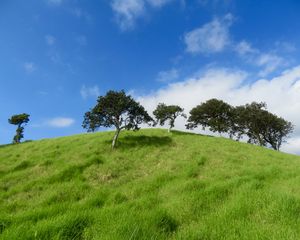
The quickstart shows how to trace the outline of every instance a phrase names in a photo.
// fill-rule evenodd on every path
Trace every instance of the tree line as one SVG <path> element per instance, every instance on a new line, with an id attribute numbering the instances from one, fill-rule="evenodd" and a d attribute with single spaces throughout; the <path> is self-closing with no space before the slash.
<path id="1" fill-rule="evenodd" d="M 220 135 L 224 133 L 228 135 L 231 139 L 239 140 L 244 137 L 247 139 L 248 143 L 256 144 L 262 146 L 270 146 L 275 150 L 279 150 L 282 144 L 293 130 L 292 123 L 268 111 L 265 103 L 252 102 L 252 103 L 234 107 L 224 101 L 213 98 L 192 108 L 189 114 L 186 125 L 186 129 L 193 129 L 201 126 L 203 130 L 208 129 L 213 132 L 218 132 Z M 187 118 L 183 108 L 177 105 L 167 105 L 164 103 L 159 103 L 153 112 L 154 118 L 152 118 L 141 104 L 133 99 L 132 96 L 126 94 L 124 90 L 118 91 L 109 90 L 104 96 L 98 96 L 96 105 L 84 114 L 84 119 L 82 125 L 89 132 L 93 132 L 102 127 L 108 128 L 115 127 L 115 132 L 111 147 L 115 148 L 120 133 L 123 129 L 136 131 L 140 129 L 140 124 L 147 124 L 150 126 L 163 125 L 168 124 L 168 133 L 173 128 L 177 117 Z M 8 121 L 12 124 L 17 125 L 16 133 L 13 139 L 13 143 L 19 143 L 23 137 L 24 127 L 29 121 L 30 114 L 23 113 L 11 117 Z"/>

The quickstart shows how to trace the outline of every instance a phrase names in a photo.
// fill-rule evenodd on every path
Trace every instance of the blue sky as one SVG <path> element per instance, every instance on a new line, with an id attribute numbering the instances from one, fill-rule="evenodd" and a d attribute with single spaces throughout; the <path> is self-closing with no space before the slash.
<path id="1" fill-rule="evenodd" d="M 36 139 L 68 135 L 84 132 L 81 125 L 84 112 L 95 104 L 96 97 L 111 89 L 124 89 L 133 95 L 151 112 L 158 102 L 175 103 L 184 106 L 187 112 L 190 108 L 211 97 L 221 98 L 234 105 L 243 104 L 250 101 L 266 101 L 271 111 L 293 122 L 296 127 L 291 139 L 284 147 L 285 151 L 299 153 L 300 145 L 300 129 L 297 124 L 300 120 L 300 67 L 299 50 L 300 42 L 299 21 L 300 2 L 295 0 L 280 0 L 276 1 L 246 0 L 241 1 L 227 0 L 106 0 L 89 1 L 68 0 L 1 0 L 0 5 L 0 140 L 1 144 L 10 143 L 16 127 L 8 125 L 7 119 L 13 114 L 25 112 L 31 114 L 31 120 L 25 131 L 25 139 Z M 183 120 L 178 120 L 176 127 L 180 130 L 184 128 Z"/>

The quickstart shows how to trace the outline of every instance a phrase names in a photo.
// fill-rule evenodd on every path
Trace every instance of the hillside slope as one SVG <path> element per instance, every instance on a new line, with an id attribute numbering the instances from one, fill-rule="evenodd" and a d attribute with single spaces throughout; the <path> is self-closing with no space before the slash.
<path id="1" fill-rule="evenodd" d="M 150 129 L 137 132 L 121 132 L 119 147 L 113 151 L 109 148 L 113 132 L 89 134 L 25 143 L 15 146 L 0 146 L 0 239 L 185 239 L 300 239 L 300 157 L 281 153 L 248 144 L 235 142 L 228 139 L 204 136 L 178 132 L 168 134 L 166 130 Z"/>

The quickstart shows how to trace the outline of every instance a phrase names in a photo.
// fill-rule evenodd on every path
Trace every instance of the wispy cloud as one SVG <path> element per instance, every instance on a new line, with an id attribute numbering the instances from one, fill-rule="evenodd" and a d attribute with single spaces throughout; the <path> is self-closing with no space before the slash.
<path id="1" fill-rule="evenodd" d="M 25 62 L 23 65 L 23 67 L 26 73 L 30 73 L 29 74 L 34 72 L 34 70 L 35 72 L 37 68 L 35 63 L 31 62 Z"/>
<path id="2" fill-rule="evenodd" d="M 280 57 L 275 54 L 269 53 L 263 53 L 258 56 L 256 60 L 256 64 L 263 67 L 263 69 L 259 71 L 258 75 L 262 77 L 264 77 L 273 72 L 279 67 L 282 65 L 284 65 L 284 59 Z"/>
<path id="3" fill-rule="evenodd" d="M 98 86 L 86 87 L 88 86 L 83 85 L 80 90 L 80 94 L 83 99 L 87 99 L 89 97 L 97 97 L 101 94 L 100 93 Z"/>
<path id="4" fill-rule="evenodd" d="M 233 16 L 231 14 L 227 14 L 222 18 L 215 18 L 210 22 L 205 24 L 199 28 L 197 28 L 185 34 L 184 39 L 186 46 L 186 51 L 190 53 L 196 54 L 201 53 L 210 53 L 221 52 L 230 43 L 230 39 L 229 28 L 232 24 L 233 20 Z"/>
<path id="5" fill-rule="evenodd" d="M 160 8 L 167 4 L 171 2 L 174 2 L 176 0 L 112 0 L 111 6 L 115 14 L 116 20 L 120 27 L 122 31 L 133 29 L 138 18 L 142 17 L 146 12 L 148 9 L 155 8 Z"/>
<path id="6" fill-rule="evenodd" d="M 173 1 L 175 0 L 146 0 L 146 2 L 148 2 L 151 6 L 156 7 L 161 7 L 168 3 L 172 2 Z"/>
<path id="7" fill-rule="evenodd" d="M 56 41 L 56 38 L 54 36 L 50 35 L 46 35 L 45 38 L 46 44 L 50 46 L 54 45 Z"/>
<path id="8" fill-rule="evenodd" d="M 297 47 L 293 43 L 284 41 L 278 41 L 275 43 L 275 47 L 280 51 L 291 53 L 297 51 Z"/>
<path id="9" fill-rule="evenodd" d="M 177 69 L 173 68 L 171 70 L 165 71 L 161 71 L 159 72 L 156 80 L 160 82 L 170 82 L 175 80 L 178 79 L 179 75 L 179 73 Z"/>
<path id="10" fill-rule="evenodd" d="M 246 62 L 258 68 L 257 73 L 258 77 L 265 77 L 272 73 L 285 67 L 287 67 L 288 62 L 276 51 L 276 48 L 271 51 L 261 51 L 260 49 L 253 47 L 249 41 L 243 40 L 239 42 L 232 41 L 230 30 L 234 17 L 230 13 L 221 18 L 217 17 L 200 27 L 193 30 L 185 34 L 184 39 L 186 47 L 186 52 L 193 54 L 206 54 L 219 53 L 226 49 L 232 53 L 235 52 L 242 59 Z M 277 42 L 278 48 L 285 49 L 286 52 L 295 50 L 292 44 L 281 42 Z"/>
<path id="11" fill-rule="evenodd" d="M 244 56 L 248 54 L 253 54 L 258 52 L 258 50 L 253 48 L 250 43 L 244 40 L 240 42 L 239 42 L 235 48 L 235 49 L 239 55 Z"/>
<path id="12" fill-rule="evenodd" d="M 131 29 L 134 27 L 136 19 L 142 15 L 144 11 L 144 1 L 142 0 L 113 0 L 112 3 L 112 8 L 115 13 L 116 19 L 121 29 L 122 30 L 126 30 Z"/>
<path id="13" fill-rule="evenodd" d="M 46 121 L 45 125 L 50 126 L 48 127 L 62 128 L 69 127 L 74 124 L 75 120 L 72 118 L 61 117 L 57 117 L 52 119 L 51 119 L 47 121 Z"/>
<path id="14" fill-rule="evenodd" d="M 273 72 L 279 68 L 283 66 L 285 66 L 286 62 L 283 58 L 274 52 L 263 52 L 256 48 L 252 47 L 252 45 L 248 42 L 244 40 L 243 40 L 236 45 L 235 50 L 238 54 L 238 55 L 244 59 L 249 63 L 255 66 L 257 66 L 261 68 L 258 72 L 258 76 L 263 77 L 264 77 Z"/>

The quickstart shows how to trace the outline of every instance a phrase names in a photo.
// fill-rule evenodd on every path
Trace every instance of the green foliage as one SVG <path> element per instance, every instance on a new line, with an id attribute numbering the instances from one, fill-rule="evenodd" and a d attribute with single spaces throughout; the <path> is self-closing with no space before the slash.
<path id="1" fill-rule="evenodd" d="M 210 131 L 222 133 L 227 133 L 231 138 L 236 137 L 236 140 L 240 140 L 244 135 L 248 138 L 248 143 L 253 143 L 262 146 L 271 146 L 274 150 L 278 150 L 285 139 L 293 130 L 293 125 L 289 122 L 271 113 L 266 110 L 266 104 L 262 102 L 262 103 L 253 102 L 242 106 L 233 107 L 221 100 L 211 99 L 193 108 L 190 112 L 190 116 L 186 125 L 187 129 L 192 129 L 201 125 L 204 129 L 208 127 Z"/>
<path id="2" fill-rule="evenodd" d="M 170 135 L 165 130 L 155 129 L 147 129 L 136 132 L 126 130 L 120 137 L 119 147 L 112 152 L 109 148 L 110 140 L 115 132 L 104 132 L 37 141 L 21 144 L 0 147 L 0 240 L 35 239 L 105 239 L 110 240 L 137 239 L 227 239 L 231 240 L 274 239 L 300 239 L 300 224 L 299 220 L 300 200 L 299 178 L 300 168 L 300 157 L 282 153 L 256 146 L 231 140 L 175 131 Z"/>
<path id="3" fill-rule="evenodd" d="M 24 129 L 23 125 L 28 123 L 30 115 L 25 113 L 22 114 L 14 115 L 7 121 L 11 124 L 16 125 L 17 125 L 16 135 L 15 135 L 13 139 L 13 143 L 20 143 L 20 141 L 24 136 L 23 131 L 24 133 Z"/>
<path id="4" fill-rule="evenodd" d="M 210 131 L 220 133 L 229 132 L 231 124 L 231 119 L 232 111 L 233 107 L 226 103 L 221 100 L 215 99 L 211 99 L 197 106 L 190 111 L 190 116 L 188 120 L 188 124 L 186 125 L 188 129 L 192 129 L 200 125 L 201 125 L 204 129 L 208 127 Z"/>
<path id="5" fill-rule="evenodd" d="M 235 132 L 240 136 L 244 134 L 248 137 L 248 142 L 258 144 L 261 146 L 267 146 L 268 144 L 275 150 L 279 150 L 282 143 L 289 134 L 293 131 L 293 127 L 291 123 L 267 111 L 265 103 L 260 103 L 252 102 L 254 103 L 243 105 L 245 106 L 239 106 L 235 108 L 235 120 L 236 128 Z"/>
<path id="6" fill-rule="evenodd" d="M 177 105 L 167 105 L 163 103 L 159 103 L 157 107 L 153 112 L 154 115 L 158 124 L 162 126 L 163 125 L 168 121 L 169 127 L 169 132 L 174 126 L 175 121 L 178 116 L 182 116 L 182 117 L 186 118 L 186 116 L 183 111 L 184 111 L 184 109 Z"/>
<path id="7" fill-rule="evenodd" d="M 98 98 L 96 106 L 89 111 L 85 113 L 84 120 L 82 126 L 89 131 L 94 131 L 101 127 L 116 127 L 116 132 L 112 144 L 113 149 L 118 139 L 119 133 L 122 129 L 131 130 L 139 130 L 139 125 L 143 123 L 148 123 L 153 121 L 144 108 L 129 95 L 126 95 L 124 91 L 121 91 L 108 91 L 105 96 L 101 96 Z"/>

